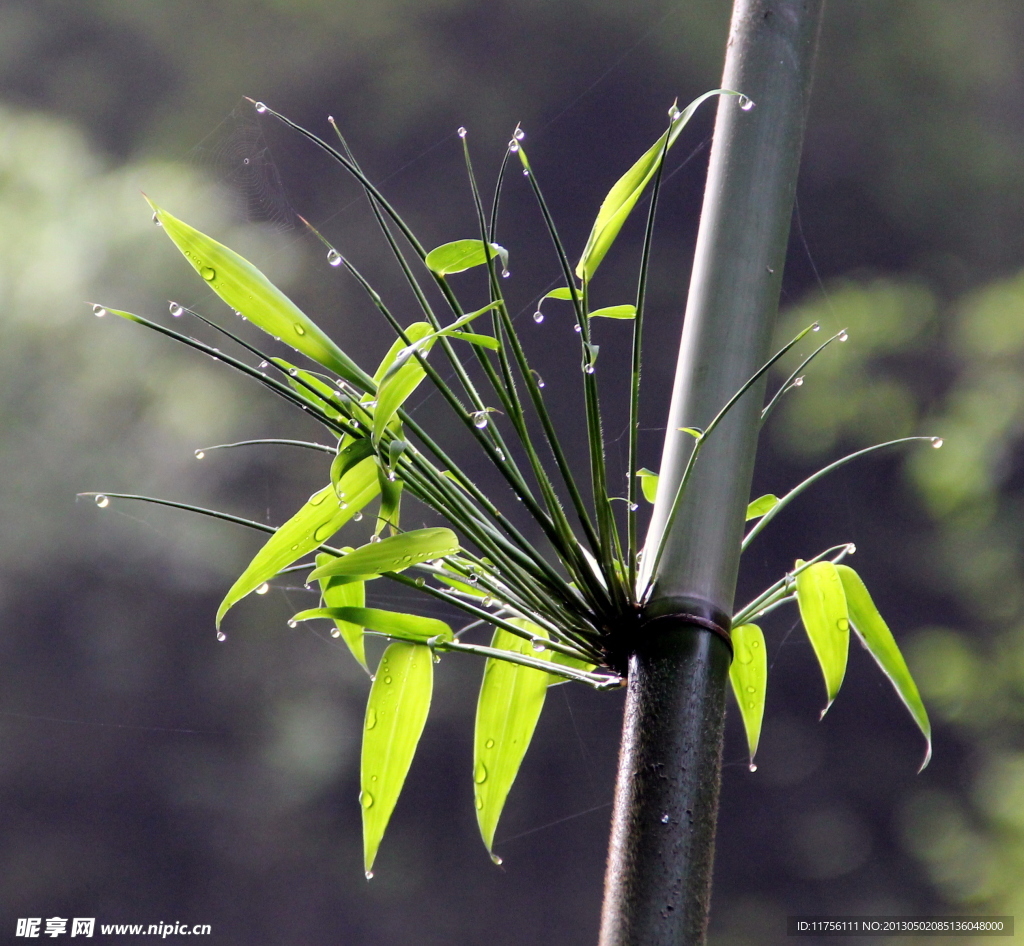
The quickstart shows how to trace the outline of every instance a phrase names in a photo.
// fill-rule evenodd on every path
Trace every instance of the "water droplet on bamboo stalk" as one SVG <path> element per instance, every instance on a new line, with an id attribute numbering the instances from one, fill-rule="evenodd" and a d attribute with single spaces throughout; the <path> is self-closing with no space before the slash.
<path id="1" fill-rule="evenodd" d="M 634 512 L 638 510 L 639 507 L 637 503 L 628 503 L 628 508 L 630 512 Z"/>
<path id="2" fill-rule="evenodd" d="M 464 127 L 459 127 L 457 132 L 460 138 L 465 138 L 467 134 L 467 129 Z"/>
<path id="3" fill-rule="evenodd" d="M 486 411 L 479 411 L 472 414 L 474 426 L 479 429 L 485 428 L 488 424 L 488 417 Z"/>
<path id="4" fill-rule="evenodd" d="M 583 368 L 584 373 L 589 374 L 593 374 L 595 371 L 595 366 L 591 363 L 586 363 Z"/>
<path id="5" fill-rule="evenodd" d="M 525 131 L 518 127 L 517 127 L 515 131 L 513 136 L 516 140 L 521 141 L 525 138 L 526 134 Z"/>
<path id="6" fill-rule="evenodd" d="M 207 266 L 205 266 L 200 269 L 200 275 L 207 281 L 213 281 L 216 277 L 216 272 L 214 268 Z"/>
<path id="7" fill-rule="evenodd" d="M 503 863 L 503 859 L 499 856 L 491 852 L 490 858 L 496 866 L 501 866 Z"/>
<path id="8" fill-rule="evenodd" d="M 482 598 L 481 606 L 485 608 L 491 607 L 495 603 L 493 598 L 489 595 Z"/>
<path id="9" fill-rule="evenodd" d="M 839 332 L 837 338 L 838 342 L 844 342 L 848 340 L 849 336 L 845 329 Z"/>
<path id="10" fill-rule="evenodd" d="M 792 387 L 799 387 L 803 385 L 805 380 L 803 376 L 800 376 L 793 380 Z"/>
<path id="11" fill-rule="evenodd" d="M 856 545 L 853 543 L 847 543 L 846 550 L 847 554 L 854 554 L 856 551 Z"/>
<path id="12" fill-rule="evenodd" d="M 533 315 L 533 319 L 538 325 L 544 321 L 544 315 L 540 309 L 538 308 Z"/>
<path id="13" fill-rule="evenodd" d="M 755 763 L 751 762 L 750 762 L 748 766 L 748 770 L 751 772 L 756 772 L 758 767 Z"/>
<path id="14" fill-rule="evenodd" d="M 357 511 L 353 516 L 352 519 L 357 522 L 363 520 L 363 514 L 361 511 Z"/>
<path id="15" fill-rule="evenodd" d="M 741 110 L 747 112 L 752 110 L 756 105 L 756 103 L 746 95 L 740 94 L 738 97 L 737 101 Z"/>
<path id="16" fill-rule="evenodd" d="M 227 635 L 222 631 L 218 630 L 216 634 L 216 638 L 218 642 L 223 642 L 227 639 Z"/>
<path id="17" fill-rule="evenodd" d="M 328 263 L 333 267 L 341 266 L 342 261 L 342 256 L 335 248 L 331 248 L 327 256 Z"/>
<path id="18" fill-rule="evenodd" d="M 267 594 L 270 588 L 269 584 L 266 582 L 264 582 L 256 588 L 255 591 L 256 594 L 263 595 Z"/>
<path id="19" fill-rule="evenodd" d="M 944 442 L 943 438 L 936 437 L 932 439 L 931 444 L 932 448 L 937 449 L 941 448 Z"/>
<path id="20" fill-rule="evenodd" d="M 107 313 L 106 309 L 102 305 L 97 304 L 92 307 L 93 314 L 98 317 L 104 317 Z"/>
<path id="21" fill-rule="evenodd" d="M 522 172 L 523 176 L 529 176 L 530 172 L 529 168 L 523 168 Z"/>
<path id="22" fill-rule="evenodd" d="M 373 806 L 374 801 L 373 796 L 365 790 L 360 792 L 359 799 L 361 805 L 364 809 L 368 809 Z M 372 876 L 372 872 L 367 872 L 368 879 Z"/>
<path id="23" fill-rule="evenodd" d="M 267 107 L 264 103 L 260 102 L 256 102 L 254 107 L 258 113 L 263 114 L 267 112 Z"/>
<path id="24" fill-rule="evenodd" d="M 297 622 L 293 619 L 289 619 L 287 622 L 287 626 L 290 628 L 296 628 L 297 626 Z"/>
<path id="25" fill-rule="evenodd" d="M 667 812 L 661 816 L 661 823 L 666 824 L 670 823 L 670 816 Z"/>
<path id="26" fill-rule="evenodd" d="M 812 324 L 811 329 L 812 332 L 816 332 L 820 331 L 820 323 L 816 322 Z"/>
<path id="27" fill-rule="evenodd" d="M 478 763 L 474 773 L 474 779 L 477 784 L 482 784 L 488 779 L 488 772 L 485 765 L 482 763 Z"/>
<path id="28" fill-rule="evenodd" d="M 105 495 L 101 494 L 97 494 L 94 498 L 96 505 L 101 508 L 106 508 L 110 503 L 109 497 Z"/>
<path id="29" fill-rule="evenodd" d="M 184 309 L 178 302 L 171 301 L 169 304 L 169 310 L 170 314 L 174 317 L 179 317 L 184 313 Z"/>
<path id="30" fill-rule="evenodd" d="M 579 333 L 581 333 L 582 329 L 580 325 L 581 324 L 576 323 L 573 327 L 574 332 Z"/>
<path id="31" fill-rule="evenodd" d="M 425 586 L 425 579 L 422 577 L 417 577 L 415 581 L 416 586 L 421 588 Z"/>
<path id="32" fill-rule="evenodd" d="M 520 147 L 519 142 L 514 138 L 509 141 L 508 146 L 508 150 L 514 153 L 519 151 Z"/>
<path id="33" fill-rule="evenodd" d="M 533 650 L 536 652 L 543 652 L 545 649 L 545 645 L 542 641 L 538 640 L 534 640 L 531 645 Z"/>
<path id="34" fill-rule="evenodd" d="M 261 361 L 258 367 L 261 369 L 265 368 L 269 366 L 269 362 L 265 360 Z"/>

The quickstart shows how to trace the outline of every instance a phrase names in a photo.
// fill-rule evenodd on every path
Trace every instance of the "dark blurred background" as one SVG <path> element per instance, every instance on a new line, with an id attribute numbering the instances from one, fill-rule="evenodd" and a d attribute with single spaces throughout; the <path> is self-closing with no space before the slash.
<path id="1" fill-rule="evenodd" d="M 100 922 L 210 922 L 216 941 L 231 944 L 594 943 L 622 700 L 571 685 L 555 688 L 497 834 L 503 867 L 492 867 L 477 837 L 469 773 L 478 663 L 445 658 L 422 745 L 369 884 L 362 878 L 357 763 L 366 678 L 329 636 L 284 621 L 313 597 L 285 580 L 235 609 L 218 644 L 212 623 L 217 601 L 260 544 L 257 536 L 183 513 L 117 501 L 102 512 L 76 491 L 144 492 L 281 523 L 328 475 L 324 462 L 280 447 L 192 456 L 196 448 L 246 437 L 316 435 L 309 425 L 219 366 L 130 324 L 92 317 L 94 300 L 163 319 L 169 298 L 230 319 L 152 222 L 139 191 L 252 258 L 363 363 L 375 364 L 392 340 L 369 306 L 294 221 L 303 213 L 383 288 L 405 321 L 416 316 L 353 185 L 306 143 L 253 113 L 246 94 L 325 134 L 333 114 L 366 168 L 430 246 L 476 233 L 455 129 L 466 125 L 481 179 L 489 189 L 517 121 L 569 247 L 578 253 L 605 191 L 664 128 L 667 107 L 718 85 L 729 14 L 728 0 L 653 5 L 605 0 L 374 0 L 4 0 L 0 5 L 0 483 L 0 936 L 13 939 L 16 917 L 97 917 Z M 910 432 L 943 435 L 946 447 L 881 454 L 824 482 L 751 550 L 738 593 L 744 599 L 800 557 L 845 540 L 908 656 L 935 722 L 935 761 L 918 776 L 922 739 L 871 659 L 855 648 L 843 694 L 822 723 L 823 685 L 792 610 L 767 623 L 772 669 L 758 772 L 749 773 L 737 715 L 730 711 L 711 932 L 715 946 L 786 943 L 784 916 L 795 913 L 1024 913 L 1024 560 L 1024 8 L 1015 0 L 862 0 L 828 8 L 784 289 L 781 337 L 815 319 L 852 337 L 820 359 L 768 428 L 754 492 L 781 492 L 839 453 Z M 656 466 L 701 199 L 713 105 L 697 116 L 671 156 L 654 259 L 642 462 Z M 512 252 L 508 290 L 570 440 L 579 451 L 573 334 L 553 303 L 542 326 L 529 316 L 558 273 L 523 180 L 509 178 L 499 238 Z M 615 378 L 628 327 L 600 326 L 610 440 L 621 453 L 623 380 Z M 628 228 L 601 270 L 602 305 L 630 299 L 640 228 Z M 443 422 L 438 400 L 421 397 L 420 416 Z"/>

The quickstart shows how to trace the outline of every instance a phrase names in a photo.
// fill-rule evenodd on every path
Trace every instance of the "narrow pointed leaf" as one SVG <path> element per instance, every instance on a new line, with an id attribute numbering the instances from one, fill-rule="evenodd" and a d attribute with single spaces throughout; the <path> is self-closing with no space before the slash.
<path id="1" fill-rule="evenodd" d="M 641 489 L 645 499 L 651 503 L 655 502 L 657 493 L 659 478 L 659 474 L 646 469 L 641 469 L 636 474 L 641 480 Z"/>
<path id="2" fill-rule="evenodd" d="M 455 331 L 445 331 L 440 334 L 475 345 L 479 347 L 484 347 L 496 351 L 500 349 L 500 345 L 497 339 L 493 336 Z"/>
<path id="3" fill-rule="evenodd" d="M 371 871 L 380 844 L 409 770 L 429 712 L 433 683 L 433 654 L 429 648 L 416 644 L 397 642 L 389 645 L 383 655 L 370 691 L 364 723 L 361 757 L 360 802 L 362 813 L 365 871 Z"/>
<path id="4" fill-rule="evenodd" d="M 779 503 L 779 498 L 772 494 L 766 494 L 752 501 L 748 505 L 746 515 L 746 521 L 762 517 Z"/>
<path id="5" fill-rule="evenodd" d="M 889 628 L 875 606 L 867 589 L 859 575 L 849 566 L 838 564 L 836 568 L 842 582 L 848 604 L 850 620 L 854 629 L 890 681 L 926 739 L 926 751 L 921 770 L 930 762 L 932 750 L 930 721 L 915 682 Z"/>
<path id="6" fill-rule="evenodd" d="M 488 257 L 500 259 L 503 267 L 508 267 L 508 250 L 494 243 L 489 244 L 490 250 L 488 254 L 482 241 L 475 239 L 464 239 L 442 245 L 429 252 L 425 259 L 426 267 L 441 277 L 486 264 Z"/>
<path id="7" fill-rule="evenodd" d="M 596 669 L 597 665 L 575 657 L 556 651 L 551 651 L 550 654 L 552 664 L 564 666 L 577 670 L 588 672 L 592 672 Z M 552 675 L 548 685 L 551 686 L 569 682 L 568 678 Z"/>
<path id="8" fill-rule="evenodd" d="M 343 419 L 335 400 L 337 390 L 313 374 L 297 367 L 282 358 L 274 357 L 270 361 L 286 372 L 288 385 L 308 403 L 314 406 L 329 417 L 338 420 Z M 312 393 L 311 387 L 318 391 L 322 396 Z"/>
<path id="9" fill-rule="evenodd" d="M 379 491 L 375 466 L 372 460 L 362 462 L 348 472 L 337 486 L 327 486 L 316 492 L 296 514 L 279 528 L 253 559 L 225 596 L 218 609 L 216 620 L 218 627 L 225 614 L 235 603 L 274 576 L 281 570 L 328 541 L 352 516 L 372 500 Z"/>
<path id="10" fill-rule="evenodd" d="M 625 320 L 634 319 L 636 315 L 636 306 L 631 304 L 606 307 L 591 311 L 588 314 L 590 318 L 600 317 Z"/>
<path id="11" fill-rule="evenodd" d="M 609 192 L 602 204 L 575 272 L 577 277 L 586 282 L 590 280 L 648 184 L 655 175 L 667 149 L 671 147 L 699 104 L 711 96 L 719 94 L 724 90 L 713 90 L 697 98 L 673 119 L 669 128 L 617 182 Z"/>
<path id="12" fill-rule="evenodd" d="M 842 582 L 835 564 L 826 561 L 812 564 L 796 576 L 796 593 L 801 618 L 823 673 L 827 694 L 827 704 L 821 715 L 826 712 L 837 694 L 844 679 L 849 649 L 849 614 Z M 804 563 L 798 560 L 797 568 Z"/>
<path id="13" fill-rule="evenodd" d="M 457 537 L 449 528 L 427 528 L 401 534 L 359 547 L 349 554 L 336 558 L 313 571 L 309 580 L 336 575 L 378 575 L 387 572 L 399 572 L 411 566 L 456 553 L 459 549 Z"/>
<path id="14" fill-rule="evenodd" d="M 147 198 L 165 232 L 212 289 L 232 308 L 263 330 L 340 376 L 362 387 L 367 385 L 368 377 L 331 339 L 258 269 L 238 254 L 163 210 Z"/>
<path id="15" fill-rule="evenodd" d="M 324 604 L 330 608 L 354 607 L 362 609 L 365 605 L 365 585 L 363 581 L 342 582 L 337 578 L 326 578 L 319 581 Z M 365 640 L 362 626 L 348 621 L 335 619 L 336 628 L 352 654 L 362 667 L 369 672 L 365 654 Z M 317 567 L 325 564 L 334 557 L 322 552 L 316 559 Z"/>
<path id="16" fill-rule="evenodd" d="M 389 526 L 393 533 L 397 531 L 399 526 L 401 500 L 403 489 L 403 483 L 401 479 L 390 477 L 394 474 L 387 473 L 382 466 L 378 465 L 377 474 L 381 497 L 380 507 L 373 534 L 378 537 L 385 527 Z"/>
<path id="17" fill-rule="evenodd" d="M 364 460 L 374 455 L 373 446 L 367 438 L 363 437 L 353 440 L 340 450 L 332 462 L 331 471 L 331 479 L 333 484 L 338 484 L 349 471 Z"/>
<path id="18" fill-rule="evenodd" d="M 488 852 L 492 850 L 494 834 L 502 810 L 532 737 L 543 706 L 550 675 L 538 670 L 489 657 L 486 663 L 477 708 L 474 744 L 474 786 L 478 825 Z M 538 658 L 548 651 L 537 654 L 529 642 L 503 629 L 497 629 L 491 647 Z M 540 627 L 521 619 L 513 619 L 513 623 L 538 636 L 547 636 Z"/>
<path id="19" fill-rule="evenodd" d="M 543 298 L 545 299 L 549 298 L 568 301 L 571 301 L 573 297 L 571 289 L 568 287 L 561 287 L 547 293 Z"/>
<path id="20" fill-rule="evenodd" d="M 399 409 L 416 389 L 426 375 L 425 369 L 411 352 L 400 364 L 399 359 L 405 349 L 415 348 L 422 356 L 428 354 L 435 337 L 428 323 L 419 322 L 411 325 L 405 330 L 413 346 L 402 345 L 387 357 L 379 370 L 381 381 L 377 392 L 376 405 L 373 409 L 373 435 L 375 442 L 379 440 L 388 424 Z"/>
<path id="21" fill-rule="evenodd" d="M 433 638 L 452 640 L 453 636 L 450 626 L 439 620 L 416 615 L 371 608 L 351 606 L 340 606 L 305 610 L 292 616 L 291 620 L 297 622 L 321 618 L 345 622 L 392 637 L 424 644 Z"/>
<path id="22" fill-rule="evenodd" d="M 730 669 L 730 682 L 739 707 L 747 738 L 751 767 L 757 751 L 765 706 L 767 671 L 766 650 L 764 636 L 760 628 L 753 624 L 745 624 L 733 629 L 731 633 L 735 654 Z"/>

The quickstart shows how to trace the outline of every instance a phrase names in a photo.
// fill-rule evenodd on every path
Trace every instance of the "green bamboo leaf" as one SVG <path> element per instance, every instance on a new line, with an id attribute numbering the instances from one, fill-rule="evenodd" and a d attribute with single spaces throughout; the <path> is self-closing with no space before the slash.
<path id="1" fill-rule="evenodd" d="M 365 717 L 361 756 L 361 789 L 359 798 L 362 812 L 365 869 L 368 878 L 372 876 L 372 867 L 383 836 L 405 781 L 428 715 L 433 688 L 433 655 L 430 649 L 421 645 L 397 642 L 389 645 L 383 655 L 370 691 Z"/>
<path id="2" fill-rule="evenodd" d="M 387 355 L 378 370 L 380 381 L 373 413 L 373 442 L 379 441 L 389 422 L 426 376 L 425 370 L 417 358 L 413 357 L 411 349 L 415 349 L 425 356 L 433 345 L 436 335 L 428 323 L 418 322 L 410 325 L 405 332 L 411 344 L 397 343 Z M 411 350 L 404 360 L 399 361 L 405 349 Z"/>
<path id="3" fill-rule="evenodd" d="M 779 501 L 778 497 L 772 494 L 765 494 L 752 501 L 748 505 L 746 515 L 746 520 L 749 521 L 763 516 L 777 505 Z"/>
<path id="4" fill-rule="evenodd" d="M 309 581 L 335 575 L 378 575 L 388 572 L 399 572 L 411 566 L 456 553 L 459 549 L 457 537 L 449 528 L 426 528 L 401 534 L 359 547 L 349 554 L 336 558 L 313 571 L 309 577 Z"/>
<path id="5" fill-rule="evenodd" d="M 362 609 L 365 605 L 365 583 L 361 581 L 343 582 L 336 578 L 320 579 L 319 583 L 324 603 L 331 608 L 355 607 Z M 344 640 L 350 651 L 361 666 L 369 672 L 365 654 L 365 644 L 362 626 L 348 621 L 335 619 L 336 633 Z M 324 552 L 315 557 L 317 566 L 324 565 L 334 557 Z"/>
<path id="6" fill-rule="evenodd" d="M 401 337 L 395 340 L 378 367 L 373 379 L 378 386 L 385 378 L 396 359 L 404 350 L 433 332 L 433 328 L 428 322 L 414 322 L 403 330 L 409 341 L 408 345 Z"/>
<path id="7" fill-rule="evenodd" d="M 863 581 L 853 569 L 840 563 L 836 568 L 842 582 L 848 605 L 850 619 L 854 629 L 890 681 L 926 739 L 926 751 L 921 770 L 929 763 L 932 751 L 930 722 L 916 684 L 888 626 L 879 613 Z"/>
<path id="8" fill-rule="evenodd" d="M 558 651 L 551 651 L 550 654 L 552 664 L 564 666 L 577 670 L 591 672 L 596 669 L 597 665 L 571 656 Z M 550 675 L 549 686 L 553 686 L 569 682 L 567 678 L 554 675 Z"/>
<path id="9" fill-rule="evenodd" d="M 545 294 L 544 299 L 550 298 L 560 300 L 571 301 L 573 297 L 571 289 L 568 287 L 560 287 Z"/>
<path id="10" fill-rule="evenodd" d="M 844 679 L 849 647 L 849 615 L 845 593 L 836 565 L 826 560 L 810 565 L 796 576 L 796 593 L 801 618 L 822 670 L 826 686 L 828 702 L 822 713 L 826 712 L 834 700 Z M 801 560 L 797 560 L 798 569 L 805 563 Z"/>
<path id="11" fill-rule="evenodd" d="M 442 245 L 429 252 L 425 259 L 425 266 L 439 276 L 443 276 L 464 271 L 474 267 L 486 264 L 488 257 L 500 259 L 503 269 L 507 269 L 508 261 L 508 251 L 494 242 L 489 244 L 490 252 L 486 253 L 484 243 L 477 239 L 464 239 Z"/>
<path id="12" fill-rule="evenodd" d="M 367 438 L 363 437 L 351 441 L 339 451 L 332 462 L 331 469 L 331 480 L 336 486 L 346 474 L 359 463 L 368 458 L 374 456 L 372 444 Z"/>
<path id="13" fill-rule="evenodd" d="M 622 305 L 607 307 L 594 310 L 588 313 L 590 318 L 600 317 L 627 320 L 636 318 L 636 306 L 631 304 Z"/>
<path id="14" fill-rule="evenodd" d="M 730 668 L 730 680 L 743 720 L 748 742 L 751 770 L 755 770 L 754 759 L 758 746 L 765 704 L 767 673 L 767 662 L 764 636 L 760 628 L 753 624 L 744 624 L 731 630 L 735 656 Z"/>
<path id="15" fill-rule="evenodd" d="M 338 408 L 336 398 L 337 390 L 312 373 L 299 368 L 282 358 L 273 357 L 269 360 L 283 370 L 287 376 L 286 380 L 290 387 L 304 400 L 332 419 L 341 420 L 343 416 Z M 315 389 L 321 396 L 313 393 L 310 388 Z"/>
<path id="16" fill-rule="evenodd" d="M 507 797 L 533 735 L 543 706 L 550 675 L 538 670 L 490 657 L 486 662 L 477 708 L 474 744 L 475 803 L 479 828 L 488 852 L 492 852 L 494 833 Z M 499 627 L 490 645 L 494 648 L 540 658 L 549 651 L 535 652 L 529 642 Z M 522 619 L 510 619 L 512 623 L 537 636 L 547 637 L 542 628 Z"/>
<path id="17" fill-rule="evenodd" d="M 677 430 L 686 433 L 698 440 L 700 440 L 704 435 L 705 431 L 697 427 L 682 427 Z"/>
<path id="18" fill-rule="evenodd" d="M 456 331 L 445 331 L 440 334 L 478 346 L 487 348 L 496 351 L 500 349 L 500 345 L 497 339 L 492 336 L 479 334 L 467 333 Z"/>
<path id="19" fill-rule="evenodd" d="M 399 527 L 401 499 L 403 490 L 403 481 L 392 472 L 385 471 L 384 467 L 378 464 L 377 474 L 381 497 L 380 506 L 374 530 L 374 536 L 378 537 L 385 527 L 389 526 L 393 534 Z"/>
<path id="20" fill-rule="evenodd" d="M 304 506 L 290 519 L 279 528 L 253 559 L 229 590 L 218 609 L 216 623 L 218 627 L 227 611 L 238 601 L 274 576 L 281 570 L 328 541 L 352 516 L 370 502 L 379 492 L 375 465 L 371 459 L 361 462 L 347 473 L 336 486 L 327 486 L 313 494 Z"/>
<path id="21" fill-rule="evenodd" d="M 450 626 L 439 620 L 416 615 L 355 606 L 340 606 L 304 610 L 292 616 L 291 621 L 296 622 L 322 618 L 345 622 L 391 637 L 422 644 L 434 638 L 450 641 L 454 639 Z"/>
<path id="22" fill-rule="evenodd" d="M 699 104 L 711 96 L 719 94 L 724 90 L 713 90 L 697 98 L 681 112 L 676 112 L 668 129 L 634 165 L 620 178 L 609 192 L 602 204 L 575 272 L 577 277 L 586 282 L 590 280 L 648 184 L 653 178 L 667 151 L 673 144 Z"/>
<path id="23" fill-rule="evenodd" d="M 653 472 L 644 467 L 635 474 L 641 479 L 641 489 L 645 499 L 651 503 L 655 502 L 657 493 L 659 478 L 659 474 Z"/>
<path id="24" fill-rule="evenodd" d="M 258 269 L 238 254 L 163 210 L 146 197 L 166 233 L 206 282 L 226 303 L 264 331 L 282 341 L 341 377 L 361 387 L 367 386 L 368 377 L 331 339 Z"/>

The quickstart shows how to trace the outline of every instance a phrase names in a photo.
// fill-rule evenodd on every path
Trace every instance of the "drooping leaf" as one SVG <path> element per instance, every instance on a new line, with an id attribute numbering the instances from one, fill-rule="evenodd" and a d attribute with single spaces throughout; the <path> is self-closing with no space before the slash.
<path id="1" fill-rule="evenodd" d="M 387 355 L 378 372 L 381 378 L 373 411 L 373 436 L 375 442 L 379 441 L 385 429 L 398 410 L 415 390 L 426 375 L 425 370 L 416 357 L 408 357 L 396 370 L 392 371 L 403 350 L 410 347 L 402 344 Z M 428 322 L 416 322 L 404 330 L 411 343 L 418 344 L 420 353 L 425 356 L 429 351 L 436 336 Z"/>
<path id="2" fill-rule="evenodd" d="M 423 645 L 397 642 L 386 647 L 371 687 L 365 716 L 361 756 L 360 802 L 362 813 L 365 869 L 369 877 L 381 841 L 403 786 L 424 727 L 430 706 L 433 682 L 433 653 Z"/>
<path id="3" fill-rule="evenodd" d="M 313 494 L 307 502 L 294 516 L 281 526 L 261 549 L 229 590 L 218 609 L 216 621 L 218 627 L 225 614 L 235 603 L 274 576 L 281 570 L 328 541 L 337 531 L 376 496 L 379 490 L 375 465 L 372 460 L 364 460 L 351 469 L 335 486 L 327 486 Z"/>
<path id="4" fill-rule="evenodd" d="M 354 607 L 361 608 L 365 606 L 365 585 L 363 581 L 343 582 L 336 578 L 321 579 L 319 583 L 325 605 L 330 608 Z M 359 664 L 369 673 L 365 655 L 365 644 L 362 626 L 347 621 L 335 619 L 335 624 L 338 632 Z M 334 557 L 323 552 L 316 557 L 317 567 L 325 564 Z"/>
<path id="5" fill-rule="evenodd" d="M 651 503 L 655 503 L 659 479 L 659 474 L 653 472 L 643 467 L 636 475 L 641 479 L 641 489 L 645 499 Z"/>
<path id="6" fill-rule="evenodd" d="M 439 620 L 422 616 L 371 608 L 347 606 L 307 609 L 292 616 L 291 620 L 297 622 L 321 618 L 345 622 L 395 638 L 422 643 L 434 638 L 452 641 L 453 635 L 450 626 Z"/>
<path id="7" fill-rule="evenodd" d="M 921 769 L 928 765 L 932 753 L 930 721 L 915 682 L 890 630 L 878 611 L 863 581 L 853 569 L 840 563 L 836 568 L 842 582 L 849 610 L 849 617 L 855 631 L 890 681 L 926 739 L 926 752 Z"/>
<path id="8" fill-rule="evenodd" d="M 588 314 L 590 318 L 602 317 L 607 318 L 628 320 L 636 318 L 636 306 L 631 304 L 626 304 L 616 306 L 606 307 L 591 311 Z"/>
<path id="9" fill-rule="evenodd" d="M 341 377 L 362 387 L 367 385 L 368 377 L 331 339 L 258 269 L 234 251 L 190 226 L 159 207 L 147 198 L 165 232 L 212 289 L 231 307 L 267 333 L 279 339 Z"/>
<path id="10" fill-rule="evenodd" d="M 676 113 L 668 129 L 615 184 L 609 192 L 602 204 L 575 272 L 577 277 L 586 282 L 590 280 L 648 184 L 654 177 L 666 151 L 671 147 L 699 104 L 709 97 L 720 94 L 722 90 L 713 90 L 697 98 L 681 112 Z"/>
<path id="11" fill-rule="evenodd" d="M 364 460 L 374 455 L 371 442 L 367 438 L 363 437 L 352 441 L 339 451 L 332 462 L 331 471 L 331 479 L 333 484 L 338 484 L 348 471 Z"/>
<path id="12" fill-rule="evenodd" d="M 497 339 L 492 336 L 472 333 L 467 333 L 456 331 L 446 331 L 440 334 L 481 347 L 496 351 L 500 349 L 500 344 Z"/>
<path id="13" fill-rule="evenodd" d="M 745 624 L 732 629 L 731 633 L 734 649 L 734 658 L 730 668 L 730 680 L 743 720 L 748 743 L 751 768 L 758 746 L 765 704 L 767 673 L 767 662 L 764 636 L 760 628 L 753 624 Z"/>
<path id="14" fill-rule="evenodd" d="M 494 832 L 507 797 L 533 735 L 543 706 L 550 675 L 538 670 L 493 658 L 487 658 L 477 708 L 474 744 L 474 786 L 478 825 L 488 852 L 492 851 Z M 541 657 L 550 651 L 534 652 L 530 642 L 503 629 L 496 629 L 491 647 L 533 657 Z M 539 637 L 547 636 L 541 627 L 521 619 L 512 619 L 513 623 Z"/>
<path id="15" fill-rule="evenodd" d="M 399 525 L 401 500 L 403 489 L 403 482 L 393 472 L 389 473 L 379 464 L 377 472 L 381 496 L 380 508 L 374 530 L 374 536 L 379 536 L 385 526 L 390 526 L 392 533 L 397 532 Z"/>
<path id="16" fill-rule="evenodd" d="M 569 287 L 561 287 L 547 293 L 543 298 L 549 298 L 568 301 L 571 301 L 573 297 L 572 292 Z"/>
<path id="17" fill-rule="evenodd" d="M 490 250 L 488 254 L 482 241 L 475 239 L 464 239 L 441 245 L 428 253 L 425 259 L 426 267 L 441 277 L 486 264 L 488 257 L 499 259 L 503 268 L 507 268 L 509 251 L 495 243 L 489 244 Z"/>
<path id="18" fill-rule="evenodd" d="M 779 501 L 778 497 L 772 494 L 765 494 L 750 502 L 747 507 L 746 518 L 747 521 L 763 516 L 777 505 Z"/>
<path id="19" fill-rule="evenodd" d="M 557 651 L 550 651 L 550 657 L 552 664 L 569 667 L 575 670 L 579 670 L 589 672 L 596 669 L 596 665 L 588 662 Z M 558 685 L 564 683 L 569 682 L 568 678 L 552 675 L 549 681 L 549 686 Z"/>
<path id="20" fill-rule="evenodd" d="M 827 692 L 827 704 L 821 715 L 826 712 L 837 694 L 844 679 L 849 647 L 849 614 L 842 581 L 833 562 L 822 561 L 808 566 L 796 576 L 796 592 L 801 618 L 823 673 Z M 798 560 L 797 568 L 805 564 Z"/>
<path id="21" fill-rule="evenodd" d="M 399 572 L 411 566 L 456 553 L 459 549 L 457 537 L 449 528 L 426 528 L 401 534 L 359 547 L 349 554 L 334 559 L 311 573 L 309 580 L 336 575 L 378 575 L 387 572 Z"/>
<path id="22" fill-rule="evenodd" d="M 700 428 L 696 427 L 682 427 L 677 430 L 687 433 L 695 439 L 700 440 L 703 436 L 705 431 Z"/>

